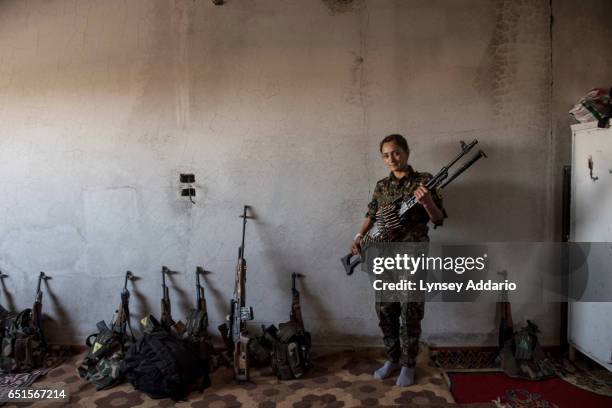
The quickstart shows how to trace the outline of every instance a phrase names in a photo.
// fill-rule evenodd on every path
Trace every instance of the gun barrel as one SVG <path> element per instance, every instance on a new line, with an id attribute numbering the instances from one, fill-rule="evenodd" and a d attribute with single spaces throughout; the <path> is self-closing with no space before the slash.
<path id="1" fill-rule="evenodd" d="M 443 188 L 451 182 L 456 178 L 462 173 L 474 164 L 475 162 L 484 157 L 487 157 L 485 153 L 481 150 L 479 150 L 477 154 L 476 154 L 452 175 L 439 186 L 439 188 Z"/>
<path id="2" fill-rule="evenodd" d="M 130 270 L 126 271 L 124 282 L 124 290 L 127 290 L 127 286 L 128 280 L 132 280 L 133 278 L 133 274 Z"/>
<path id="3" fill-rule="evenodd" d="M 197 267 L 196 270 L 196 306 L 199 310 L 201 301 L 203 289 L 200 283 L 200 274 L 202 271 L 201 267 Z"/>
<path id="4" fill-rule="evenodd" d="M 240 217 L 244 219 L 243 220 L 242 234 L 241 245 L 239 249 L 239 258 L 242 260 L 244 257 L 245 243 L 245 238 L 246 226 L 248 215 L 247 217 L 247 212 L 250 207 L 246 204 L 243 209 L 243 215 Z"/>

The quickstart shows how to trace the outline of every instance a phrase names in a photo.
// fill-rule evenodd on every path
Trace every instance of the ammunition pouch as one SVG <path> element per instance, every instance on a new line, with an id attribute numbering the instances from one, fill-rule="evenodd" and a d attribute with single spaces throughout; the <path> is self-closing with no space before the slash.
<path id="1" fill-rule="evenodd" d="M 186 335 L 190 338 L 194 339 L 207 337 L 208 316 L 205 311 L 196 309 L 192 309 L 189 313 L 187 318 L 186 325 Z"/>
<path id="2" fill-rule="evenodd" d="M 263 334 L 252 342 L 249 350 L 254 361 L 264 364 L 270 364 L 275 375 L 281 380 L 287 380 L 297 378 L 301 378 L 312 366 L 310 357 L 311 341 L 310 333 L 304 331 L 296 322 L 280 323 L 278 329 L 273 325 L 263 330 Z"/>

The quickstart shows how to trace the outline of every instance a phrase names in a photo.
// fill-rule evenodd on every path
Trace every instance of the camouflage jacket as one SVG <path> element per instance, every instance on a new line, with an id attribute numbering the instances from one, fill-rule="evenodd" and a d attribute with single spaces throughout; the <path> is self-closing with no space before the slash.
<path id="1" fill-rule="evenodd" d="M 378 181 L 373 194 L 372 199 L 368 205 L 368 210 L 365 216 L 376 222 L 376 214 L 379 208 L 392 202 L 402 195 L 404 199 L 410 198 L 419 184 L 426 184 L 433 176 L 428 173 L 415 172 L 412 167 L 408 165 L 408 175 L 400 179 L 396 178 L 392 171 L 387 178 Z M 421 205 L 419 203 L 409 211 L 407 222 L 403 225 L 398 241 L 409 242 L 420 242 L 429 241 L 428 230 L 429 215 Z M 440 194 L 432 191 L 432 196 L 434 203 L 442 210 L 445 219 L 447 216 L 442 204 L 442 199 Z M 434 228 L 443 224 L 443 219 L 434 226 Z"/>

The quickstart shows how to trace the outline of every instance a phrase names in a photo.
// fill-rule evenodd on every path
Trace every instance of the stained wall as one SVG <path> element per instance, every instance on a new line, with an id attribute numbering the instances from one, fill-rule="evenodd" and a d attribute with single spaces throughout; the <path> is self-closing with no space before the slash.
<path id="1" fill-rule="evenodd" d="M 563 65 L 578 66 L 552 51 L 572 53 L 571 31 L 583 32 L 583 25 L 572 21 L 570 2 L 487 0 L 448 1 L 386 0 L 323 1 L 229 0 L 221 7 L 209 1 L 53 1 L 4 1 L 0 3 L 0 218 L 0 268 L 7 274 L 3 304 L 23 309 L 31 303 L 38 270 L 52 275 L 45 292 L 48 334 L 56 342 L 81 343 L 97 321 L 110 318 L 119 296 L 124 271 L 130 269 L 139 277 L 132 289 L 132 314 L 159 313 L 161 264 L 179 272 L 170 281 L 175 317 L 181 317 L 193 303 L 194 267 L 203 265 L 212 330 L 224 319 L 233 287 L 242 205 L 251 204 L 255 218 L 247 223 L 246 256 L 248 265 L 247 302 L 255 308 L 255 327 L 288 319 L 290 272 L 303 273 L 302 300 L 306 323 L 317 344 L 379 345 L 379 331 L 366 275 L 346 278 L 339 263 L 362 219 L 375 182 L 387 174 L 377 152 L 379 139 L 395 131 L 406 135 L 412 148 L 411 163 L 420 170 L 433 172 L 457 153 L 460 140 L 478 139 L 489 158 L 454 183 L 444 195 L 449 217 L 444 227 L 431 233 L 431 241 L 539 241 L 556 239 L 558 169 L 568 153 L 555 145 L 564 132 L 563 112 L 583 86 L 559 87 L 558 81 L 570 82 Z M 427 304 L 423 339 L 437 345 L 496 345 L 495 306 L 486 304 Z M 558 308 L 554 305 L 514 305 L 515 323 L 530 319 L 540 324 L 545 345 L 558 342 Z M 179 173 L 195 173 L 196 204 L 179 197 Z M 565 32 L 557 39 L 551 23 L 551 12 L 559 11 Z M 595 2 L 582 14 L 586 22 L 599 13 L 605 2 Z M 604 20 L 598 20 L 587 34 L 599 33 Z"/>

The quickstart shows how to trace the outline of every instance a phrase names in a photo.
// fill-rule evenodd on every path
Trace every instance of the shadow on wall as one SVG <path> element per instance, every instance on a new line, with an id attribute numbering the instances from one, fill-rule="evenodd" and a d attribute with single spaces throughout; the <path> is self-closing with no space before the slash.
<path id="1" fill-rule="evenodd" d="M 139 325 L 140 318 L 145 316 L 139 316 L 144 313 L 148 313 L 152 310 L 151 305 L 146 295 L 141 292 L 137 285 L 137 281 L 143 278 L 136 276 L 132 282 L 131 296 L 136 300 L 134 307 L 132 307 L 132 303 L 130 309 L 133 310 L 137 310 L 136 316 L 132 312 L 130 318 L 136 317 L 136 325 L 133 324 L 134 322 L 132 321 L 132 327 L 136 329 L 136 331 L 140 331 L 140 323 Z"/>
<path id="2" fill-rule="evenodd" d="M 17 308 L 15 304 L 14 299 L 12 295 L 8 290 L 4 281 L 4 276 L 0 277 L 0 284 L 3 292 L 6 299 L 6 308 L 8 311 L 12 311 L 17 310 Z"/>
<path id="3" fill-rule="evenodd" d="M 50 306 L 46 308 L 44 296 L 42 303 L 42 307 L 44 319 L 44 331 L 47 333 L 61 333 L 61 338 L 57 339 L 46 339 L 53 343 L 57 342 L 66 343 L 66 339 L 72 339 L 77 338 L 76 332 L 70 318 L 70 314 L 63 305 L 59 296 L 55 294 L 48 279 L 44 281 L 45 290 L 48 296 L 48 300 L 46 303 Z M 54 310 L 56 318 L 51 318 L 45 311 L 45 309 L 49 310 L 51 306 Z"/>

